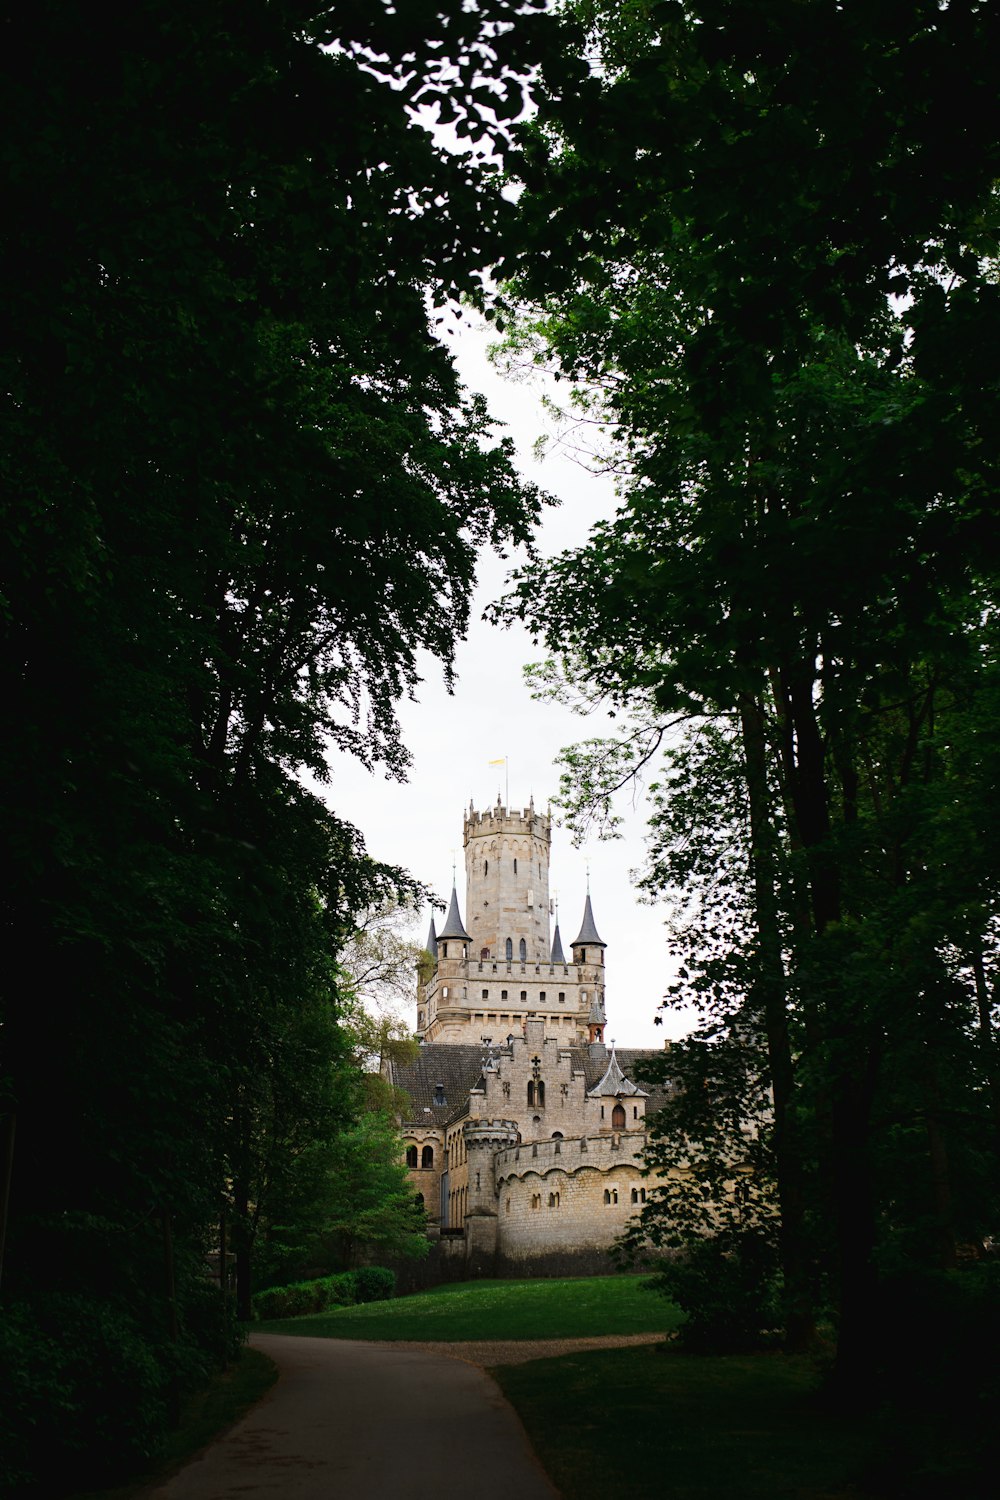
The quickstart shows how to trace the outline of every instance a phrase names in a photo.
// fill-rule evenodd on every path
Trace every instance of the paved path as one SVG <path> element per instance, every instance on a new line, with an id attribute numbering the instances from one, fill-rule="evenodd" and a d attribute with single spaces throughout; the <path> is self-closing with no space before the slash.
<path id="1" fill-rule="evenodd" d="M 151 1500 L 249 1500 L 430 1500 L 470 1482 L 478 1500 L 560 1500 L 530 1447 L 520 1421 L 491 1378 L 470 1361 L 392 1345 L 255 1333 L 250 1342 L 277 1362 L 281 1379 L 235 1428 L 172 1478 L 148 1492 Z"/>

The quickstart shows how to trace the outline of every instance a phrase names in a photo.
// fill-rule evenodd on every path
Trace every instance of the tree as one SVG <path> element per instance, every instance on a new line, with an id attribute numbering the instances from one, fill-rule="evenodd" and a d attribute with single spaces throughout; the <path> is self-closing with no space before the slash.
<path id="1" fill-rule="evenodd" d="M 533 3 L 403 8 L 254 3 L 227 10 L 145 1 L 106 25 L 78 5 L 42 5 L 8 18 L 3 66 L 5 219 L 0 264 L 17 296 L 5 321 L 3 695 L 15 733 L 4 740 L 7 934 L 13 959 L 3 1004 L 0 1097 L 18 1116 L 3 1293 L 38 1323 L 55 1268 L 96 1330 L 109 1296 L 152 1361 L 152 1424 L 124 1399 L 115 1417 L 151 1443 L 174 1374 L 193 1379 L 222 1345 L 201 1315 L 204 1253 L 223 1209 L 237 1238 L 245 1305 L 254 1219 L 309 1143 L 349 1117 L 338 954 L 365 908 L 416 891 L 404 874 L 372 863 L 359 836 L 298 779 L 305 769 L 323 782 L 330 743 L 402 775 L 406 765 L 393 705 L 418 682 L 417 654 L 429 650 L 450 678 L 454 644 L 466 624 L 477 548 L 526 539 L 541 498 L 518 480 L 480 399 L 462 392 L 430 311 L 473 285 L 512 213 L 476 150 L 444 152 L 418 120 L 420 110 L 451 116 L 459 143 L 503 138 L 540 40 Z M 38 1432 L 28 1366 L 13 1365 L 20 1432 Z M 63 1424 L 60 1442 L 115 1445 L 83 1418 Z M 172 1243 L 171 1294 L 148 1270 Z M 57 1463 L 57 1445 L 39 1444 L 23 1465 Z"/>
<path id="2" fill-rule="evenodd" d="M 507 263 L 513 290 L 495 316 L 516 320 L 515 344 L 587 386 L 577 402 L 616 446 L 623 505 L 581 548 L 522 581 L 514 607 L 566 662 L 567 675 L 625 705 L 637 698 L 659 714 L 725 714 L 737 724 L 748 820 L 755 960 L 747 994 L 768 1049 L 790 1321 L 803 1333 L 805 1173 L 835 1229 L 842 1387 L 863 1389 L 872 1354 L 887 1103 L 901 1081 L 892 1053 L 962 1055 L 967 1022 L 948 996 L 941 958 L 959 914 L 928 913 L 924 873 L 929 789 L 941 772 L 935 725 L 943 698 L 973 668 L 974 638 L 996 578 L 983 548 L 983 498 L 995 488 L 996 443 L 983 420 L 982 389 L 996 390 L 998 366 L 981 339 L 999 312 L 994 282 L 996 142 L 970 147 L 967 110 L 995 89 L 996 18 L 977 8 L 704 3 L 578 7 L 577 88 L 543 90 L 521 163 L 524 252 Z M 935 1078 L 906 1091 L 933 1134 Z M 784 906 L 777 901 L 782 858 L 791 872 Z M 938 1172 L 941 1142 L 928 1141 L 928 1173 Z M 961 101 L 950 87 L 958 69 L 969 79 Z"/>

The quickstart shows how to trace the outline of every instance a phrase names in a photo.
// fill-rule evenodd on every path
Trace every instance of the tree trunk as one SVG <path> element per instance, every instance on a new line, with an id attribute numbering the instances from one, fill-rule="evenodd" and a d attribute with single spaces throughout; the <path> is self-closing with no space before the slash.
<path id="1" fill-rule="evenodd" d="M 751 826 L 751 854 L 760 959 L 755 995 L 764 1019 L 773 1097 L 775 1158 L 780 1214 L 780 1249 L 784 1286 L 785 1336 L 787 1349 L 801 1352 L 813 1342 L 815 1331 L 808 1258 L 805 1247 L 805 1189 L 801 1144 L 794 1111 L 794 1072 L 789 1035 L 785 978 L 775 882 L 776 843 L 767 782 L 767 751 L 764 713 L 759 699 L 744 693 L 739 701 Z"/>

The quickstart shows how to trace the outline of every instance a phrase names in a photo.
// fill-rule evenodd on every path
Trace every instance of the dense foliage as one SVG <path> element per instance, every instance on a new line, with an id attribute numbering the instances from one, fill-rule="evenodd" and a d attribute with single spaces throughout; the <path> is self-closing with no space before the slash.
<path id="1" fill-rule="evenodd" d="M 4 1492 L 33 1480 L 53 1494 L 62 1464 L 80 1474 L 155 1445 L 177 1387 L 198 1380 L 233 1342 L 204 1257 L 222 1241 L 235 1252 L 240 1309 L 248 1313 L 253 1245 L 261 1226 L 286 1209 L 302 1166 L 363 1110 L 336 957 L 362 911 L 414 892 L 403 873 L 371 863 L 359 835 L 299 778 L 325 778 L 329 744 L 401 774 L 406 764 L 393 706 L 417 682 L 417 653 L 433 652 L 447 672 L 467 615 L 477 547 L 526 538 L 539 498 L 520 484 L 479 400 L 461 391 L 429 310 L 471 286 L 511 212 L 476 153 L 439 149 L 417 116 L 450 118 L 459 144 L 503 135 L 534 47 L 533 4 L 406 6 L 250 2 L 220 7 L 144 0 L 113 17 L 75 3 L 44 3 L 4 15 L 1 263 L 8 292 L 3 325 L 3 694 L 10 733 L 3 740 L 6 967 L 0 1072 L 5 1163 L 13 1162 L 4 1266 Z"/>
<path id="2" fill-rule="evenodd" d="M 578 549 L 524 578 L 513 606 L 557 654 L 564 681 L 632 716 L 617 746 L 587 746 L 569 759 L 570 805 L 601 805 L 632 769 L 655 764 L 651 889 L 676 899 L 681 999 L 701 1004 L 706 1026 L 668 1065 L 684 1084 L 662 1122 L 653 1160 L 688 1173 L 646 1209 L 646 1229 L 662 1244 L 694 1243 L 721 1200 L 719 1233 L 777 1234 L 789 1339 L 807 1344 L 817 1303 L 836 1309 L 841 1388 L 861 1393 L 877 1363 L 878 1305 L 892 1274 L 953 1263 L 997 1224 L 997 866 L 982 814 L 995 781 L 997 396 L 999 389 L 998 138 L 971 125 L 1000 85 L 1000 19 L 989 5 L 703 0 L 622 5 L 584 0 L 567 8 L 579 21 L 576 88 L 545 88 L 522 157 L 525 254 L 508 262 L 512 290 L 496 314 L 517 360 L 534 359 L 574 382 L 574 413 L 603 435 L 602 463 L 618 471 L 622 506 Z"/>

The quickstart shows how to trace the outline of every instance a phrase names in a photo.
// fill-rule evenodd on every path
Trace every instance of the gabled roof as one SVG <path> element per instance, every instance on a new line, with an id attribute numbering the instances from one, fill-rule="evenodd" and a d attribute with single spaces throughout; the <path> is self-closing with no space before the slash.
<path id="1" fill-rule="evenodd" d="M 632 1096 L 649 1097 L 646 1092 L 625 1076 L 617 1060 L 613 1046 L 605 1073 L 598 1083 L 588 1091 L 588 1097 L 593 1098 L 612 1096 Z"/>
<path id="2" fill-rule="evenodd" d="M 453 884 L 450 903 L 444 927 L 437 935 L 439 940 L 454 939 L 470 942 L 472 938 L 466 931 L 460 914 L 456 887 Z"/>
<path id="3" fill-rule="evenodd" d="M 607 946 L 597 932 L 592 909 L 589 891 L 586 897 L 584 913 L 580 932 L 573 942 L 573 947 L 589 944 L 603 947 Z"/>
<path id="4" fill-rule="evenodd" d="M 562 946 L 559 925 L 557 920 L 555 927 L 552 943 L 550 962 L 553 964 L 564 964 L 565 966 L 566 961 Z"/>
<path id="5" fill-rule="evenodd" d="M 431 918 L 427 941 L 425 946 L 428 952 L 436 959 L 438 955 L 437 936 L 434 918 Z"/>

